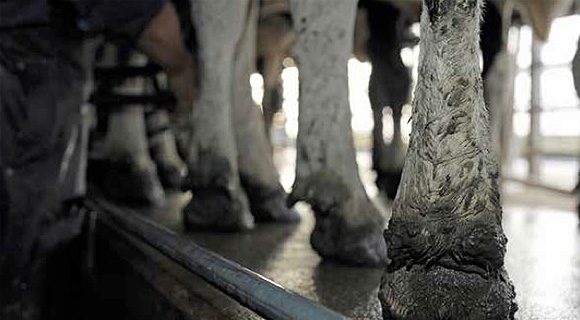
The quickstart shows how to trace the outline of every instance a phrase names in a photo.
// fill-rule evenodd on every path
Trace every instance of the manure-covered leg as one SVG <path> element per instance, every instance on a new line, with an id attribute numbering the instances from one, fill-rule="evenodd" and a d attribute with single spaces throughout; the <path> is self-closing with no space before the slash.
<path id="1" fill-rule="evenodd" d="M 295 49 L 300 71 L 300 104 L 296 178 L 291 195 L 293 201 L 304 200 L 310 204 L 316 216 L 316 225 L 311 237 L 312 246 L 322 257 L 354 264 L 377 265 L 386 261 L 386 247 L 381 235 L 386 221 L 367 196 L 358 174 L 352 131 L 350 123 L 351 117 L 348 100 L 347 63 L 352 47 L 354 22 L 357 0 L 339 1 L 329 0 L 308 1 L 294 0 L 290 1 L 297 41 Z"/>
<path id="2" fill-rule="evenodd" d="M 300 216 L 292 209 L 287 207 L 285 191 L 280 183 L 278 173 L 273 161 L 271 148 L 265 131 L 263 119 L 257 106 L 253 103 L 249 81 L 251 73 L 255 71 L 257 25 L 258 1 L 251 1 L 247 19 L 246 27 L 238 45 L 235 63 L 233 87 L 233 106 L 234 128 L 238 153 L 238 161 L 240 178 L 245 191 L 249 198 L 251 211 L 256 221 L 261 222 L 300 222 Z"/>
<path id="3" fill-rule="evenodd" d="M 491 149 L 488 111 L 484 102 L 479 56 L 479 26 L 483 0 L 424 0 L 424 10 L 421 21 L 421 49 L 418 82 L 415 93 L 412 134 L 400 188 L 394 203 L 392 217 L 385 235 L 391 261 L 382 280 L 379 296 L 383 309 L 384 319 L 512 320 L 516 309 L 514 288 L 504 268 L 504 258 L 507 240 L 501 226 L 502 213 L 497 183 L 498 167 L 496 156 Z"/>
<path id="4" fill-rule="evenodd" d="M 376 182 L 379 189 L 385 192 L 389 198 L 394 199 L 400 180 L 406 152 L 406 146 L 402 139 L 401 123 L 402 107 L 409 101 L 411 81 L 410 71 L 403 63 L 401 56 L 404 32 L 401 27 L 402 23 L 400 11 L 388 3 L 374 2 L 368 2 L 367 6 L 370 35 L 368 46 L 369 54 L 373 67 L 369 87 L 369 96 L 374 117 L 373 144 L 373 167 L 377 174 Z M 386 107 L 390 107 L 392 111 L 393 125 L 393 137 L 390 143 L 386 145 L 383 135 L 383 113 Z"/>
<path id="5" fill-rule="evenodd" d="M 187 155 L 188 176 L 185 183 L 187 188 L 192 189 L 193 197 L 191 201 L 184 209 L 186 226 L 193 229 L 243 230 L 253 228 L 253 219 L 249 210 L 248 200 L 242 189 L 238 172 L 238 156 L 235 140 L 232 116 L 232 81 L 235 49 L 246 19 L 249 1 L 239 0 L 235 1 L 225 0 L 191 0 L 191 13 L 197 36 L 199 50 L 200 84 L 200 95 L 192 114 L 191 133 Z"/>

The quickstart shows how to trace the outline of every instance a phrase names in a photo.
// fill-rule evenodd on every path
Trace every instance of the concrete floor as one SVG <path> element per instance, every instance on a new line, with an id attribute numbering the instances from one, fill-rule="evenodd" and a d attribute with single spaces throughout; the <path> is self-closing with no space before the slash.
<path id="1" fill-rule="evenodd" d="M 516 287 L 520 309 L 517 319 L 526 320 L 571 320 L 580 319 L 580 225 L 573 209 L 575 201 L 574 197 L 514 186 L 508 186 L 504 203 L 504 229 L 509 239 L 506 266 Z"/>
<path id="2" fill-rule="evenodd" d="M 302 224 L 291 226 L 270 224 L 260 225 L 253 232 L 236 234 L 203 232 L 199 233 L 188 233 L 184 230 L 180 208 L 188 200 L 186 195 L 174 195 L 169 207 L 148 211 L 151 218 L 201 245 L 230 259 L 304 296 L 354 319 L 381 320 L 381 314 L 377 296 L 379 281 L 383 272 L 382 268 L 357 268 L 322 261 L 310 247 L 309 238 L 315 219 L 306 205 L 298 203 L 297 208 L 303 218 Z M 516 288 L 519 308 L 516 318 L 520 320 L 580 320 L 580 225 L 575 209 L 577 197 L 523 186 L 516 183 L 505 183 L 503 187 L 504 229 L 509 239 L 506 266 Z M 361 176 L 369 194 L 390 214 L 389 203 L 383 199 L 374 186 L 368 154 L 359 154 L 358 160 L 361 168 Z M 286 150 L 276 156 L 282 182 L 286 187 L 290 186 L 293 179 L 293 150 Z M 228 314 L 242 314 L 230 319 L 262 319 L 233 303 L 227 303 Z M 199 290 L 215 296 L 209 287 L 201 284 Z"/>
<path id="3" fill-rule="evenodd" d="M 504 228 L 509 240 L 506 265 L 517 291 L 517 299 L 520 309 L 517 314 L 517 320 L 580 320 L 580 224 L 574 211 L 575 197 L 520 186 L 514 183 L 504 185 Z M 379 268 L 355 268 L 322 261 L 309 245 L 309 236 L 315 220 L 306 205 L 298 204 L 297 208 L 304 220 L 300 225 L 288 226 L 271 224 L 259 225 L 255 231 L 242 234 L 204 233 L 185 233 L 181 221 L 181 216 L 176 207 L 160 211 L 164 215 L 152 215 L 156 220 L 168 227 L 189 237 L 197 243 L 222 255 L 304 296 L 354 319 L 381 320 L 379 304 L 376 297 L 380 278 L 383 271 Z M 170 218 L 166 212 L 172 212 Z"/>

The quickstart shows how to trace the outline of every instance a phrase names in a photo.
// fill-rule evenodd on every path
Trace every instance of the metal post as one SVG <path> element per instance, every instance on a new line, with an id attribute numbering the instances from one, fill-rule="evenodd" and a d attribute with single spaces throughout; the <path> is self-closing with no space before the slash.
<path id="1" fill-rule="evenodd" d="M 530 70 L 531 76 L 531 92 L 530 115 L 530 132 L 528 138 L 528 179 L 533 182 L 537 182 L 539 180 L 540 172 L 539 166 L 538 151 L 540 143 L 540 118 L 541 108 L 540 104 L 541 98 L 541 68 L 542 64 L 541 59 L 541 54 L 542 44 L 534 34 L 533 38 L 532 51 L 532 65 Z"/>
<path id="2" fill-rule="evenodd" d="M 88 207 L 100 213 L 107 223 L 111 223 L 148 244 L 156 249 L 189 271 L 199 276 L 246 307 L 268 320 L 348 320 L 349 318 L 321 306 L 312 301 L 292 292 L 254 272 L 241 266 L 195 244 L 192 240 L 182 237 L 128 209 L 121 210 L 113 205 L 101 199 L 92 199 L 87 202 Z"/>

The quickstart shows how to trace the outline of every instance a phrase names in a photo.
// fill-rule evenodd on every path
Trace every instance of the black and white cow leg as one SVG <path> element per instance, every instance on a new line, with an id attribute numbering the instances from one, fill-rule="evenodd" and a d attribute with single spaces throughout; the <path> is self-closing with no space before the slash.
<path id="1" fill-rule="evenodd" d="M 424 9 L 421 20 L 421 49 L 418 81 L 413 104 L 413 127 L 401 183 L 393 207 L 393 214 L 385 234 L 391 261 L 382 279 L 379 295 L 385 320 L 417 320 L 421 319 L 478 320 L 484 319 L 513 320 L 516 309 L 514 288 L 504 267 L 507 240 L 501 227 L 502 211 L 499 199 L 497 155 L 492 150 L 488 111 L 485 105 L 479 60 L 479 27 L 484 0 L 424 0 Z"/>
<path id="2" fill-rule="evenodd" d="M 311 244 L 322 257 L 352 264 L 377 265 L 386 262 L 386 247 L 381 235 L 385 225 L 385 219 L 369 199 L 359 177 L 351 125 L 351 117 L 348 98 L 347 63 L 351 52 L 357 0 L 321 0 L 313 1 L 291 0 L 290 4 L 298 40 L 295 48 L 300 74 L 300 103 L 296 177 L 291 196 L 292 201 L 305 201 L 311 205 L 316 217 L 316 223 L 311 238 Z"/>
<path id="3" fill-rule="evenodd" d="M 373 166 L 377 174 L 376 184 L 378 188 L 386 194 L 390 199 L 394 199 L 400 180 L 406 152 L 406 146 L 402 140 L 401 121 L 402 108 L 410 99 L 411 76 L 410 71 L 404 64 L 401 57 L 404 35 L 402 15 L 399 10 L 389 3 L 375 2 L 366 2 L 370 36 L 368 46 L 369 56 L 373 66 L 369 88 L 369 94 L 375 121 L 373 135 Z M 382 123 L 386 106 L 392 109 L 393 129 L 393 135 L 390 144 L 385 143 Z"/>
<path id="4" fill-rule="evenodd" d="M 248 0 L 191 0 L 191 13 L 197 36 L 199 55 L 200 95 L 192 114 L 191 134 L 187 154 L 188 175 L 184 185 L 193 192 L 192 201 L 184 208 L 186 226 L 191 229 L 236 231 L 251 229 L 254 225 L 254 220 L 250 212 L 248 200 L 242 188 L 238 172 L 238 156 L 233 125 L 232 110 L 232 83 L 235 49 L 246 21 L 248 6 Z"/>
<path id="5" fill-rule="evenodd" d="M 378 188 L 386 194 L 389 199 L 394 199 L 402 176 L 402 171 L 407 149 L 407 147 L 402 139 L 402 128 L 401 124 L 402 112 L 402 105 L 393 105 L 392 111 L 393 125 L 393 137 L 391 143 L 385 145 L 383 156 L 380 163 L 380 169 L 377 170 L 377 176 L 376 183 Z"/>
<path id="6" fill-rule="evenodd" d="M 250 76 L 256 69 L 256 44 L 259 1 L 251 0 L 247 17 L 247 23 L 244 32 L 239 41 L 235 62 L 234 77 L 232 83 L 233 96 L 232 102 L 233 110 L 234 128 L 238 153 L 238 164 L 241 182 L 249 198 L 251 211 L 257 222 L 297 222 L 301 220 L 297 212 L 287 206 L 286 193 L 280 183 L 278 173 L 273 161 L 271 147 L 265 131 L 264 123 L 259 108 L 253 103 L 249 81 Z"/>
<path id="7" fill-rule="evenodd" d="M 151 151 L 151 155 L 156 164 L 158 173 L 160 180 L 164 187 L 172 189 L 181 189 L 181 186 L 187 172 L 186 166 L 178 153 L 175 137 L 170 128 L 170 120 L 167 111 L 163 109 L 159 109 L 149 113 L 146 117 L 146 122 L 149 139 L 149 146 Z"/>

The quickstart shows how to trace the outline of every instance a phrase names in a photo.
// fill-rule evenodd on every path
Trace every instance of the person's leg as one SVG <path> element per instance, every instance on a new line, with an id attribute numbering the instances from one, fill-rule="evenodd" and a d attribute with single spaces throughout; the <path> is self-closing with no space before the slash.
<path id="1" fill-rule="evenodd" d="M 40 54 L 20 55 L 10 55 L 0 48 L 3 59 L 0 69 L 0 128 L 2 138 L 0 142 L 0 164 L 2 197 L 0 259 L 0 314 L 3 318 L 30 319 L 37 318 L 41 309 L 44 286 L 44 262 L 53 248 L 61 243 L 60 232 L 55 233 L 49 228 L 61 218 L 61 198 L 68 165 L 62 161 L 71 149 L 70 138 L 79 116 L 79 109 L 82 98 L 82 71 L 77 67 L 52 57 Z M 36 35 L 27 35 L 17 39 L 38 39 Z"/>

